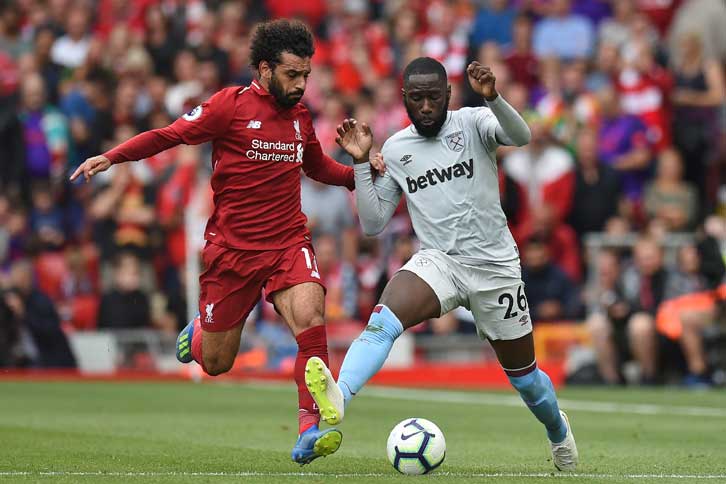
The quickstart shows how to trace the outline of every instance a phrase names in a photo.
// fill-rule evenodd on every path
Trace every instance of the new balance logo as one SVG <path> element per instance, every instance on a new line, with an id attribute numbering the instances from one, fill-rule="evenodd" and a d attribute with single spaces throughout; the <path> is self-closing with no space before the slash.
<path id="1" fill-rule="evenodd" d="M 400 160 L 400 161 L 404 166 L 412 162 L 413 160 L 412 155 L 408 154 L 405 154 Z"/>
<path id="2" fill-rule="evenodd" d="M 439 183 L 443 183 L 451 180 L 454 178 L 459 178 L 464 176 L 468 179 L 473 178 L 473 159 L 471 158 L 467 161 L 457 163 L 444 169 L 433 168 L 426 171 L 425 175 L 420 176 L 415 179 L 408 177 L 406 178 L 408 193 L 414 193 L 419 190 L 422 190 L 429 186 L 433 186 Z"/>
<path id="3" fill-rule="evenodd" d="M 247 126 L 248 129 L 260 129 L 262 124 L 261 121 L 255 120 L 250 120 Z"/>

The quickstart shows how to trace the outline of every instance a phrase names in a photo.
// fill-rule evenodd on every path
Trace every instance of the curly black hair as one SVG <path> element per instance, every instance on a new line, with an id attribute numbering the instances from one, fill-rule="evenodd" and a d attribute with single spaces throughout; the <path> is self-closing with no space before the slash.
<path id="1" fill-rule="evenodd" d="M 258 24 L 252 36 L 251 45 L 251 66 L 257 69 L 262 60 L 272 64 L 273 69 L 275 64 L 280 62 L 280 57 L 283 52 L 288 52 L 300 57 L 312 57 L 314 50 L 313 35 L 307 26 L 303 22 L 279 19 Z"/>

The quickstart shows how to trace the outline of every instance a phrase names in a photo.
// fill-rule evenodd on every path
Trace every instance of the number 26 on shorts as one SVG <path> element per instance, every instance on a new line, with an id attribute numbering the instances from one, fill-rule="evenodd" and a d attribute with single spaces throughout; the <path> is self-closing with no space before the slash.
<path id="1" fill-rule="evenodd" d="M 506 292 L 500 295 L 497 302 L 501 305 L 506 305 L 506 311 L 504 319 L 509 319 L 518 316 L 519 312 L 514 310 L 515 298 L 514 294 Z M 527 301 L 523 289 L 523 285 L 521 285 L 517 288 L 516 301 L 517 306 L 520 311 L 525 311 L 527 308 Z"/>

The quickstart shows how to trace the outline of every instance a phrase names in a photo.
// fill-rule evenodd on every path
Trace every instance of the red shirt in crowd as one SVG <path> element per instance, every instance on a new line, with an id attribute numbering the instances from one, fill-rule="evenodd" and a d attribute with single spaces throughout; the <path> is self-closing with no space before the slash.
<path id="1" fill-rule="evenodd" d="M 225 88 L 167 127 L 142 133 L 104 154 L 113 163 L 142 159 L 181 143 L 196 144 L 213 141 L 211 186 L 214 194 L 214 209 L 205 229 L 205 240 L 227 247 L 248 250 L 269 250 L 286 248 L 311 238 L 306 226 L 307 219 L 301 210 L 300 185 L 300 167 L 310 177 L 323 183 L 354 188 L 353 169 L 337 162 L 323 153 L 315 134 L 310 113 L 300 102 L 292 108 L 281 108 L 272 96 L 254 80 L 250 86 Z"/>

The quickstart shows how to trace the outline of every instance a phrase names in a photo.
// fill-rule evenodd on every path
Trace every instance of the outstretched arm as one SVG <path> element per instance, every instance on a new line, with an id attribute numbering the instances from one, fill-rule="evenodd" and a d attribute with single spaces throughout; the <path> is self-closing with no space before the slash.
<path id="1" fill-rule="evenodd" d="M 497 120 L 495 135 L 496 142 L 502 145 L 519 146 L 527 145 L 531 138 L 531 131 L 520 114 L 499 95 L 495 87 L 496 78 L 489 67 L 485 67 L 475 61 L 468 66 L 467 71 L 469 82 L 473 90 L 484 97 L 489 107 Z"/>
<path id="2" fill-rule="evenodd" d="M 337 128 L 338 136 L 335 141 L 353 157 L 356 188 L 356 200 L 360 219 L 363 230 L 366 235 L 375 235 L 381 232 L 393 215 L 400 201 L 401 191 L 390 175 L 384 174 L 378 177 L 374 184 L 371 165 L 378 167 L 384 165 L 382 155 L 378 154 L 372 163 L 368 162 L 372 140 L 372 135 L 369 127 L 364 123 L 358 124 L 355 119 L 347 119 Z"/>
<path id="3" fill-rule="evenodd" d="M 94 175 L 108 169 L 111 165 L 123 162 L 141 160 L 184 142 L 181 137 L 168 126 L 163 128 L 140 133 L 116 147 L 101 155 L 89 158 L 80 165 L 71 176 L 69 180 L 73 181 L 82 174 L 87 182 Z"/>
<path id="4" fill-rule="evenodd" d="M 70 177 L 71 182 L 77 179 L 82 173 L 87 182 L 94 175 L 109 168 L 113 164 L 144 159 L 172 147 L 183 143 L 193 145 L 200 144 L 222 136 L 227 131 L 236 108 L 236 102 L 237 88 L 232 87 L 221 90 L 205 102 L 166 127 L 142 133 L 128 140 L 117 147 L 101 155 L 90 158 L 81 164 Z"/>

